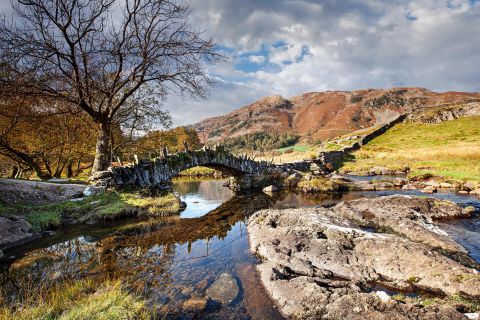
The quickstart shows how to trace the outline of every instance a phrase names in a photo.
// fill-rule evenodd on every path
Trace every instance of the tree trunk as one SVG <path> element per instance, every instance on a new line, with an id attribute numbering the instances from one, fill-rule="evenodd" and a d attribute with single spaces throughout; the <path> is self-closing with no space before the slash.
<path id="1" fill-rule="evenodd" d="M 73 162 L 74 161 L 70 160 L 67 165 L 67 178 L 72 178 L 73 176 Z"/>
<path id="2" fill-rule="evenodd" d="M 92 172 L 93 174 L 97 172 L 107 170 L 111 163 L 110 154 L 111 150 L 110 149 L 110 140 L 111 128 L 110 124 L 104 124 L 99 125 L 98 135 L 97 139 L 96 148 L 96 152 Z"/>
<path id="3" fill-rule="evenodd" d="M 14 179 L 16 176 L 19 170 L 20 169 L 16 166 L 13 166 L 11 172 L 9 176 L 9 178 Z"/>

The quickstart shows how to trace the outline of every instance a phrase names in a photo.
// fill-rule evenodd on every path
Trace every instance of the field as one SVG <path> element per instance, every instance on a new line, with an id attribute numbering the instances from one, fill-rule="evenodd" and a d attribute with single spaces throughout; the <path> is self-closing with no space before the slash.
<path id="1" fill-rule="evenodd" d="M 296 144 L 296 145 L 284 148 L 263 152 L 257 152 L 255 159 L 259 161 L 261 160 L 272 161 L 272 158 L 274 163 L 287 163 L 300 160 L 310 160 L 316 157 L 318 147 L 314 146 L 309 146 L 300 144 Z"/>
<path id="2" fill-rule="evenodd" d="M 480 181 L 480 117 L 467 117 L 435 124 L 412 123 L 403 123 L 395 126 L 382 135 L 371 141 L 360 150 L 353 153 L 352 159 L 344 163 L 340 171 L 347 172 L 353 171 L 358 172 L 367 171 L 374 166 L 384 166 L 394 170 L 409 166 L 412 175 L 430 174 L 454 180 L 463 180 Z"/>

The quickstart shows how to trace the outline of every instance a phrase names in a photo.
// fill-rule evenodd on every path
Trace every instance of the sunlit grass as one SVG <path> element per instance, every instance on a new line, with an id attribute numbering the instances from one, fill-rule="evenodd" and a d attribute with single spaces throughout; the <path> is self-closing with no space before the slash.
<path id="1" fill-rule="evenodd" d="M 63 220 L 73 220 L 79 223 L 84 223 L 88 221 L 108 220 L 112 220 L 126 216 L 135 215 L 166 216 L 178 213 L 180 209 L 180 200 L 172 193 L 167 193 L 163 195 L 149 196 L 142 195 L 138 192 L 130 192 L 108 191 L 106 193 L 89 197 L 79 201 L 66 201 L 57 203 L 41 205 L 18 205 L 11 207 L 0 207 L 0 214 L 10 214 L 24 216 L 31 225 L 34 231 L 40 231 L 61 226 Z"/>
<path id="2" fill-rule="evenodd" d="M 197 166 L 183 171 L 178 174 L 178 176 L 187 176 L 185 177 L 194 176 L 213 176 L 217 174 L 221 174 L 214 169 L 206 167 L 201 166 Z"/>
<path id="3" fill-rule="evenodd" d="M 341 171 L 366 171 L 376 165 L 384 166 L 394 170 L 400 169 L 406 166 L 410 168 L 412 175 L 429 174 L 459 180 L 465 180 L 480 181 L 480 117 L 469 117 L 444 122 L 437 124 L 407 123 L 397 125 L 384 134 L 376 138 L 353 154 L 355 160 L 346 162 Z"/>
<path id="4" fill-rule="evenodd" d="M 65 320 L 110 319 L 114 320 L 127 319 L 150 319 L 151 315 L 149 314 L 144 300 L 129 292 L 123 287 L 119 281 L 107 281 L 99 283 L 90 279 L 88 280 L 80 280 L 69 282 L 49 288 L 43 288 L 13 305 L 0 307 L 0 320 L 41 320 L 58 319 Z"/>

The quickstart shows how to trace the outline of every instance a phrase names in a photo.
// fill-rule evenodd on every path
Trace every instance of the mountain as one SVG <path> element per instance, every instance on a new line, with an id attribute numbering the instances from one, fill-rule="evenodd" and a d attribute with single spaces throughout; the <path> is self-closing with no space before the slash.
<path id="1" fill-rule="evenodd" d="M 320 141 L 351 132 L 387 121 L 400 114 L 406 113 L 420 107 L 429 107 L 443 104 L 460 103 L 480 99 L 480 93 L 452 92 L 437 93 L 421 88 L 394 88 L 392 89 L 375 89 L 348 91 L 310 92 L 287 99 L 281 96 L 269 96 L 233 111 L 225 115 L 206 119 L 191 126 L 199 132 L 200 140 L 215 142 L 228 137 L 236 137 L 257 132 L 275 133 L 294 133 L 299 135 L 303 141 Z"/>

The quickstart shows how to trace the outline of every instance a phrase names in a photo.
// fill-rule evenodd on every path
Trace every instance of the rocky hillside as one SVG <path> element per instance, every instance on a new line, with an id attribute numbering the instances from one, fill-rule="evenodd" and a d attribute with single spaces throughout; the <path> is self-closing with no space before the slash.
<path id="1" fill-rule="evenodd" d="M 426 108 L 439 105 L 471 103 L 480 104 L 480 93 L 450 92 L 438 93 L 420 88 L 394 88 L 388 90 L 376 89 L 349 91 L 334 91 L 305 93 L 288 99 L 280 96 L 269 96 L 222 116 L 206 119 L 192 126 L 199 132 L 200 139 L 215 142 L 227 137 L 235 137 L 256 132 L 296 133 L 305 141 L 321 141 L 384 122 L 404 113 L 420 108 Z"/>

